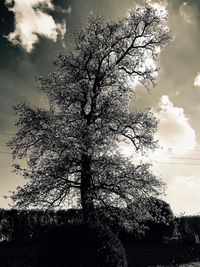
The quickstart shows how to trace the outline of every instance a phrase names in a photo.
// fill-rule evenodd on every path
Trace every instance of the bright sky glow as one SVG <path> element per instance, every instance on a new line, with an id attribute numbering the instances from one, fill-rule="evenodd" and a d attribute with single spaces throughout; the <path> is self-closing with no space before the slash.
<path id="1" fill-rule="evenodd" d="M 160 145 L 164 148 L 170 148 L 179 153 L 183 154 L 186 150 L 195 148 L 196 142 L 196 135 L 194 130 L 191 126 L 187 117 L 185 114 L 184 109 L 179 107 L 175 107 L 167 95 L 161 97 L 159 105 L 159 111 L 157 115 L 159 120 L 158 131 L 158 138 L 160 141 Z"/>
<path id="2" fill-rule="evenodd" d="M 200 87 L 200 73 L 198 73 L 194 81 L 194 86 L 196 86 Z"/>

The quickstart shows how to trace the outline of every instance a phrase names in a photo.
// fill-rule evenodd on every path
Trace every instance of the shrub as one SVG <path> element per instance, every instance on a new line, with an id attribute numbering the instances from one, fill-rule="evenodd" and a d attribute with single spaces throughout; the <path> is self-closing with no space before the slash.
<path id="1" fill-rule="evenodd" d="M 120 241 L 111 230 L 107 227 L 100 225 L 95 225 L 91 227 L 83 225 L 71 225 L 69 226 L 61 227 L 57 228 L 52 231 L 48 233 L 44 239 L 40 249 L 37 266 L 40 267 L 48 266 L 49 267 L 53 266 L 82 267 L 126 267 L 127 263 L 124 249 Z"/>

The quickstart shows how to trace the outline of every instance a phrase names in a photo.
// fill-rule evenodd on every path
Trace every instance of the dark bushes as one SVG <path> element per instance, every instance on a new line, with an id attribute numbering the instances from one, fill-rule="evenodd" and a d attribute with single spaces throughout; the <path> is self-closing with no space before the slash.
<path id="1" fill-rule="evenodd" d="M 97 225 L 90 227 L 83 225 L 73 225 L 66 227 L 62 227 L 56 228 L 48 233 L 44 239 L 39 252 L 38 262 L 37 267 L 42 267 L 46 266 L 51 267 L 59 266 L 60 267 L 64 266 L 71 267 L 126 267 L 127 265 L 125 253 L 124 249 L 120 241 L 111 230 L 107 227 L 101 225 Z"/>

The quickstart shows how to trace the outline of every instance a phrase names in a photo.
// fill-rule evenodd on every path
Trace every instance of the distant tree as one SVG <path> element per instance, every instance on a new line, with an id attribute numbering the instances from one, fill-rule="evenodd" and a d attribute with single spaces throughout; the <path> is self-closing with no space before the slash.
<path id="1" fill-rule="evenodd" d="M 167 224 L 173 220 L 175 218 L 172 210 L 169 204 L 163 200 L 162 199 L 154 198 L 149 198 L 147 201 L 148 211 L 151 220 L 157 222 L 157 223 L 161 223 L 162 222 Z"/>
<path id="2" fill-rule="evenodd" d="M 96 213 L 96 207 L 132 207 L 130 211 L 135 214 L 144 207 L 142 200 L 147 197 L 160 195 L 162 188 L 162 182 L 151 173 L 149 164 L 133 164 L 132 160 L 126 158 L 119 152 L 119 142 L 124 138 L 132 142 L 136 150 L 154 149 L 157 143 L 153 136 L 157 127 L 157 121 L 150 109 L 129 113 L 128 108 L 129 101 L 133 91 L 133 85 L 136 80 L 148 87 L 156 82 L 157 68 L 148 63 L 157 61 L 161 47 L 165 46 L 170 40 L 169 32 L 165 24 L 166 20 L 166 13 L 149 5 L 145 7 L 139 7 L 132 11 L 124 18 L 116 22 L 107 22 L 100 18 L 89 17 L 85 26 L 74 35 L 73 51 L 59 56 L 55 63 L 56 71 L 41 79 L 41 91 L 46 95 L 49 104 L 46 108 L 33 107 L 26 103 L 20 104 L 15 108 L 18 118 L 16 135 L 8 144 L 13 152 L 13 159 L 27 159 L 27 169 L 15 164 L 15 171 L 23 175 L 27 182 L 24 186 L 18 188 L 12 195 L 12 199 L 17 207 L 55 207 L 68 205 L 68 201 L 78 201 L 82 207 L 86 221 L 95 219 Z"/>
<path id="3" fill-rule="evenodd" d="M 174 236 L 178 236 L 180 242 L 191 242 L 189 243 L 199 242 L 200 232 L 200 216 L 196 215 L 190 216 L 184 215 L 186 214 L 181 214 L 180 216 L 175 218 L 175 223 Z"/>
<path id="4" fill-rule="evenodd" d="M 145 233 L 144 239 L 150 241 L 159 242 L 157 241 L 162 241 L 164 236 L 168 236 L 168 237 L 172 236 L 174 227 L 173 223 L 175 218 L 170 206 L 168 203 L 160 199 L 152 198 L 150 198 L 147 202 L 149 203 L 147 203 L 149 218 L 145 223 L 145 226 L 147 226 L 147 229 Z"/>

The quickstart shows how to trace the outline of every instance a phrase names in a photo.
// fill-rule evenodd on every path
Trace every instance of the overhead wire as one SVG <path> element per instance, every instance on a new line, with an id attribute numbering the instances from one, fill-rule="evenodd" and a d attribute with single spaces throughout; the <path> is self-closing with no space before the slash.
<path id="1" fill-rule="evenodd" d="M 156 160 L 151 162 L 153 164 L 161 164 L 178 165 L 190 165 L 199 166 L 200 164 L 200 163 L 184 162 L 179 162 L 157 161 Z M 174 156 L 170 157 L 170 159 L 175 160 L 200 160 L 200 157 L 172 157 Z M 16 134 L 8 132 L 10 133 L 4 133 L 2 134 L 1 132 L 0 136 L 13 136 Z M 188 151 L 196 151 L 200 152 L 200 149 L 184 149 L 185 152 L 185 150 Z M 0 151 L 0 154 L 11 154 L 11 152 L 7 151 Z M 7 147 L 6 144 L 0 144 L 0 147 Z M 168 151 L 164 151 L 167 153 L 168 153 Z"/>

